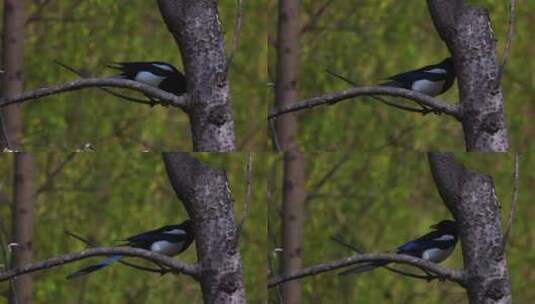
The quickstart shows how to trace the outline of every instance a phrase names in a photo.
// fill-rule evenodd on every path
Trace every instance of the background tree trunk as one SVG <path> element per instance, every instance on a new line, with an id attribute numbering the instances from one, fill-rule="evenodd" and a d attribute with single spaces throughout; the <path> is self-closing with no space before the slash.
<path id="1" fill-rule="evenodd" d="M 230 190 L 225 172 L 221 170 L 211 168 L 201 163 L 186 153 L 178 152 L 176 153 L 164 153 L 163 158 L 169 179 L 178 197 L 183 203 L 190 217 L 194 223 L 195 240 L 200 270 L 200 282 L 203 294 L 204 303 L 245 303 L 245 294 L 238 235 L 234 216 Z"/>
<path id="2" fill-rule="evenodd" d="M 11 242 L 19 245 L 13 247 L 13 254 L 12 267 L 16 268 L 32 262 L 33 248 L 32 250 L 33 230 L 34 190 L 33 184 L 34 168 L 33 156 L 27 153 L 21 152 L 15 154 L 14 189 L 14 195 L 12 211 L 12 238 Z M 13 304 L 28 304 L 32 302 L 32 279 L 31 275 L 25 275 L 13 280 L 13 288 L 10 289 L 9 301 Z"/>
<path id="3" fill-rule="evenodd" d="M 4 0 L 3 33 L 3 53 L 2 60 L 3 66 L 0 70 L 5 72 L 0 75 L 2 79 L 2 97 L 7 98 L 20 94 L 23 90 L 23 69 L 25 32 L 24 28 L 26 19 L 25 10 L 25 0 Z M 0 143 L 1 147 L 15 150 L 19 148 L 22 134 L 22 125 L 20 104 L 15 104 L 7 107 L 0 111 L 2 124 L 2 139 Z"/>
<path id="4" fill-rule="evenodd" d="M 158 2 L 161 13 L 169 30 L 173 35 L 179 47 L 188 83 L 187 88 L 189 99 L 189 108 L 188 113 L 191 125 L 194 151 L 230 151 L 235 150 L 235 138 L 228 78 L 228 68 L 224 52 L 224 41 L 220 26 L 216 0 L 185 0 L 181 1 L 165 0 L 159 0 Z"/>
<path id="5" fill-rule="evenodd" d="M 292 273 L 301 269 L 303 264 L 302 260 L 303 226 L 305 214 L 304 163 L 303 155 L 299 148 L 296 138 L 298 130 L 298 124 L 296 114 L 288 114 L 278 118 L 276 122 L 277 133 L 276 140 L 284 154 L 283 159 L 284 172 L 283 185 L 282 218 L 282 244 L 283 248 L 281 270 L 283 274 Z M 277 107 L 283 107 L 298 100 L 299 53 L 300 26 L 299 15 L 300 1 L 296 0 L 279 0 L 277 44 L 276 97 Z M 282 292 L 284 303 L 300 304 L 301 296 L 301 283 L 297 280 L 286 283 L 282 286 Z"/>
<path id="6" fill-rule="evenodd" d="M 453 57 L 457 75 L 460 98 L 460 104 L 463 117 L 462 121 L 467 151 L 507 151 L 509 147 L 504 114 L 503 97 L 500 82 L 500 69 L 496 52 L 496 46 L 488 11 L 480 7 L 476 7 L 466 4 L 464 0 L 427 0 L 428 5 L 433 21 L 438 32 L 447 45 Z"/>
<path id="7" fill-rule="evenodd" d="M 14 195 L 12 205 L 12 243 L 18 244 L 13 250 L 11 266 L 18 267 L 32 262 L 33 217 L 34 199 L 33 179 L 34 171 L 33 157 L 26 153 L 16 153 L 14 159 Z M 2 96 L 7 98 L 20 94 L 23 90 L 23 74 L 25 27 L 26 17 L 25 8 L 26 4 L 24 0 L 4 0 L 3 43 Z M 4 148 L 15 150 L 20 149 L 22 137 L 22 118 L 20 104 L 7 106 L 1 111 L 2 129 L 2 139 L 0 145 Z M 15 304 L 27 304 L 32 302 L 32 277 L 28 275 L 14 280 L 10 289 L 9 302 Z"/>
<path id="8" fill-rule="evenodd" d="M 466 169 L 449 154 L 441 153 L 428 153 L 429 161 L 433 177 L 443 201 L 459 225 L 465 272 L 467 272 L 467 291 L 470 304 L 493 303 L 503 304 L 512 303 L 511 289 L 503 241 L 500 219 L 499 204 L 495 192 L 492 177 Z"/>

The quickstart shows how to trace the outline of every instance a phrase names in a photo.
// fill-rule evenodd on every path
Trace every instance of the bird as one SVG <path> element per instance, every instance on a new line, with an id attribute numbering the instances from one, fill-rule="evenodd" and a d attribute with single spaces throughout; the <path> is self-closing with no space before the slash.
<path id="1" fill-rule="evenodd" d="M 144 232 L 127 238 L 121 241 L 127 242 L 121 246 L 127 246 L 135 248 L 140 248 L 173 257 L 183 252 L 190 246 L 194 239 L 192 229 L 192 221 L 188 219 L 180 224 L 174 225 L 168 225 L 157 229 Z M 67 278 L 69 280 L 81 277 L 93 272 L 101 269 L 125 257 L 121 255 L 113 255 L 96 264 L 90 265 L 68 275 Z"/>
<path id="2" fill-rule="evenodd" d="M 156 61 L 146 62 L 136 61 L 138 62 L 118 62 L 107 65 L 110 68 L 119 70 L 122 73 L 116 76 L 116 77 L 133 80 L 155 87 L 178 96 L 182 95 L 186 93 L 187 83 L 186 77 L 172 65 L 168 63 Z M 153 101 L 155 100 L 150 96 L 146 96 Z"/>
<path id="3" fill-rule="evenodd" d="M 444 93 L 453 85 L 455 78 L 455 71 L 453 61 L 451 57 L 448 57 L 438 64 L 430 65 L 414 70 L 394 75 L 385 79 L 390 81 L 380 84 L 382 86 L 386 86 L 402 88 L 415 91 L 434 97 Z"/>
<path id="4" fill-rule="evenodd" d="M 394 253 L 408 255 L 430 261 L 438 264 L 448 258 L 454 249 L 458 239 L 457 226 L 455 221 L 449 220 L 444 220 L 430 227 L 434 230 L 414 240 L 409 241 L 398 247 Z M 367 272 L 390 263 L 386 261 L 377 261 L 359 265 L 342 272 L 338 275 L 358 274 L 357 273 Z"/>

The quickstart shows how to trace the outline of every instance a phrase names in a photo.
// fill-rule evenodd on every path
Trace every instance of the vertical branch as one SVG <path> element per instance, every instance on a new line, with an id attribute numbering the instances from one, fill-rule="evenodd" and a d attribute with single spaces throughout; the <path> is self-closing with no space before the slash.
<path id="1" fill-rule="evenodd" d="M 453 57 L 457 76 L 460 95 L 460 102 L 466 149 L 468 151 L 507 151 L 509 147 L 503 104 L 504 100 L 500 84 L 500 68 L 496 52 L 496 45 L 488 11 L 482 8 L 469 5 L 463 0 L 427 0 L 429 10 L 438 33 L 448 46 Z"/>
<path id="2" fill-rule="evenodd" d="M 186 153 L 178 152 L 174 153 L 164 153 L 163 158 L 168 176 L 177 196 L 183 203 L 190 217 L 194 223 L 194 231 L 200 271 L 199 278 L 203 295 L 204 303 L 245 303 L 245 294 L 238 234 L 233 212 L 233 206 L 227 179 L 224 171 L 206 166 Z"/>
<path id="3" fill-rule="evenodd" d="M 232 115 L 227 63 L 224 52 L 224 43 L 217 8 L 217 0 L 184 0 L 180 1 L 168 0 L 158 0 L 160 10 L 168 29 L 172 34 L 180 49 L 188 83 L 187 88 L 190 106 L 188 113 L 190 119 L 193 142 L 194 151 L 230 151 L 235 150 L 234 122 Z"/>
<path id="4" fill-rule="evenodd" d="M 502 249 L 503 239 L 501 227 L 499 206 L 491 177 L 483 174 L 466 169 L 454 159 L 452 155 L 445 153 L 429 153 L 428 157 L 433 177 L 443 201 L 458 223 L 464 263 L 467 274 L 467 282 L 466 287 L 470 303 L 475 304 L 484 303 L 508 304 L 512 303 L 511 290 L 506 258 Z"/>

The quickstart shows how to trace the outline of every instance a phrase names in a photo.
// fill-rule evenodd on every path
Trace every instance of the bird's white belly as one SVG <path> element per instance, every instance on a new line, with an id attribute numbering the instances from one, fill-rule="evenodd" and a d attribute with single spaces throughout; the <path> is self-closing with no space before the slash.
<path id="1" fill-rule="evenodd" d="M 429 249 L 423 252 L 422 257 L 423 259 L 428 260 L 435 263 L 439 263 L 446 259 L 451 253 L 453 249 L 453 246 L 452 248 L 446 249 L 439 249 L 437 248 Z"/>
<path id="2" fill-rule="evenodd" d="M 135 80 L 139 82 L 142 82 L 149 85 L 157 87 L 165 78 L 165 77 L 158 76 L 146 71 L 143 71 L 136 74 Z"/>
<path id="3" fill-rule="evenodd" d="M 181 250 L 183 246 L 183 242 L 177 243 L 171 243 L 167 241 L 159 241 L 155 242 L 151 245 L 150 250 L 158 253 L 170 256 L 174 256 L 178 254 Z"/>
<path id="4" fill-rule="evenodd" d="M 434 96 L 436 96 L 440 94 L 444 85 L 445 81 L 440 81 L 434 82 L 427 80 L 423 79 L 414 82 L 411 89 L 414 91 L 417 91 L 427 95 Z"/>

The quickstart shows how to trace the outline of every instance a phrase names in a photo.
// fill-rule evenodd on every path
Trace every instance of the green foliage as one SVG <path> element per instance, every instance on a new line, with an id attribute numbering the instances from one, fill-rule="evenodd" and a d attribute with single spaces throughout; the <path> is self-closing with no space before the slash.
<path id="1" fill-rule="evenodd" d="M 345 76 L 359 84 L 370 85 L 379 83 L 386 77 L 407 70 L 438 62 L 448 55 L 448 50 L 437 34 L 424 1 L 367 0 L 357 1 L 332 1 L 319 18 L 314 16 L 324 2 L 303 0 L 301 20 L 306 26 L 313 20 L 313 24 L 301 39 L 301 58 L 299 86 L 300 99 L 305 99 L 346 89 L 350 85 L 324 72 L 328 69 Z M 403 151 L 451 150 L 464 151 L 462 127 L 455 119 L 445 116 L 427 115 L 405 112 L 366 98 L 356 98 L 350 101 L 344 101 L 332 106 L 315 108 L 301 112 L 299 138 L 304 150 L 318 150 L 331 151 L 351 149 L 370 151 L 388 148 Z M 531 121 L 535 111 L 535 103 L 531 102 L 534 62 L 526 59 L 532 57 L 534 50 L 532 40 L 529 36 L 530 24 L 535 12 L 535 1 L 525 1 L 518 5 L 512 50 L 502 82 L 505 100 L 506 120 L 512 147 L 524 149 L 531 147 L 534 141 L 528 141 L 533 132 Z M 472 1 L 489 9 L 500 61 L 502 56 L 508 24 L 507 1 L 487 1 Z M 457 88 L 455 84 L 450 91 L 439 98 L 452 103 L 458 101 Z M 274 59 L 274 49 L 270 49 L 271 59 Z"/>
<path id="2" fill-rule="evenodd" d="M 144 153 L 76 153 L 74 157 L 54 179 L 52 184 L 37 195 L 34 223 L 35 230 L 34 249 L 34 260 L 38 261 L 53 256 L 82 250 L 86 245 L 64 234 L 65 228 L 102 245 L 115 245 L 116 241 L 130 235 L 169 224 L 182 222 L 188 216 L 168 181 L 160 154 Z M 174 303 L 201 303 L 202 299 L 199 284 L 187 276 L 160 275 L 141 271 L 120 265 L 116 265 L 78 280 L 66 281 L 65 276 L 91 261 L 86 260 L 34 274 L 34 302 L 39 303 Z M 261 165 L 267 161 L 267 157 L 255 154 L 253 162 L 252 194 L 250 198 L 248 211 L 240 237 L 240 246 L 244 270 L 247 298 L 252 303 L 259 303 L 266 298 L 267 289 L 258 287 L 266 285 L 265 276 L 257 274 L 265 272 L 267 246 L 265 235 L 266 220 L 265 187 L 265 168 Z M 197 158 L 212 166 L 224 169 L 228 176 L 234 202 L 236 222 L 243 218 L 246 193 L 246 154 L 234 153 L 230 154 L 196 154 Z M 9 233 L 10 221 L 9 198 L 11 194 L 12 155 L 0 155 L 0 170 L 3 174 L 0 180 L 0 229 Z M 35 153 L 37 167 L 36 186 L 44 185 L 48 175 L 62 162 L 68 158 L 68 154 Z M 193 264 L 196 260 L 195 245 L 176 259 Z M 0 295 L 7 291 L 7 283 L 1 283 Z M 0 296 L 0 303 L 5 303 L 5 299 Z M 94 258 L 91 263 L 100 259 Z"/>
<path id="3" fill-rule="evenodd" d="M 398 246 L 402 242 L 430 231 L 429 226 L 451 216 L 443 204 L 431 176 L 426 154 L 422 153 L 306 153 L 306 190 L 309 196 L 306 206 L 306 217 L 304 231 L 303 257 L 305 266 L 331 261 L 349 256 L 354 253 L 329 238 L 334 235 L 368 252 L 388 251 Z M 303 303 L 467 303 L 465 290 L 453 283 L 428 282 L 400 276 L 383 269 L 378 269 L 372 272 L 342 278 L 331 272 L 302 279 Z M 507 251 L 509 270 L 515 302 L 530 303 L 535 298 L 535 294 L 530 286 L 535 282 L 533 269 L 534 255 L 533 247 L 529 245 L 535 234 L 531 226 L 535 210 L 531 202 L 534 165 L 532 157 L 528 155 L 522 158 L 520 193 L 516 215 Z M 492 176 L 502 211 L 502 223 L 506 222 L 511 203 L 513 162 L 511 154 L 465 154 L 456 155 L 466 167 Z M 269 220 L 272 225 L 269 241 L 270 252 L 281 246 L 279 205 L 269 210 Z M 276 188 L 272 192 L 275 202 L 281 202 L 281 161 L 274 176 Z M 461 249 L 459 245 L 451 258 L 444 262 L 445 267 L 462 268 Z M 317 184 L 340 162 L 340 168 L 318 189 Z M 279 259 L 273 254 L 273 270 L 278 271 Z M 270 293 L 271 302 L 276 303 L 276 290 L 272 289 Z M 417 271 L 410 267 L 402 267 L 408 270 Z"/>
<path id="4" fill-rule="evenodd" d="M 114 61 L 167 61 L 182 69 L 179 51 L 172 36 L 165 26 L 155 1 L 133 1 L 89 0 L 85 1 L 51 1 L 35 21 L 28 24 L 25 63 L 25 86 L 27 90 L 42 86 L 56 84 L 77 78 L 77 76 L 55 64 L 55 59 L 95 76 L 109 76 L 115 73 L 105 66 Z M 40 101 L 29 101 L 24 104 L 25 118 L 25 130 L 24 147 L 31 150 L 57 150 L 72 149 L 89 142 L 98 150 L 117 149 L 191 149 L 191 137 L 188 116 L 177 109 L 145 106 L 120 99 L 94 88 L 44 98 Z M 262 22 L 264 13 L 262 0 L 244 4 L 244 14 L 239 46 L 236 52 L 230 72 L 230 84 L 236 131 L 237 144 L 243 149 L 261 150 L 266 142 L 265 124 L 265 73 L 267 61 L 266 28 Z M 219 3 L 227 53 L 230 52 L 236 10 L 234 1 Z M 33 12 L 38 9 L 32 4 L 28 11 Z M 127 95 L 140 95 L 124 89 Z"/>

